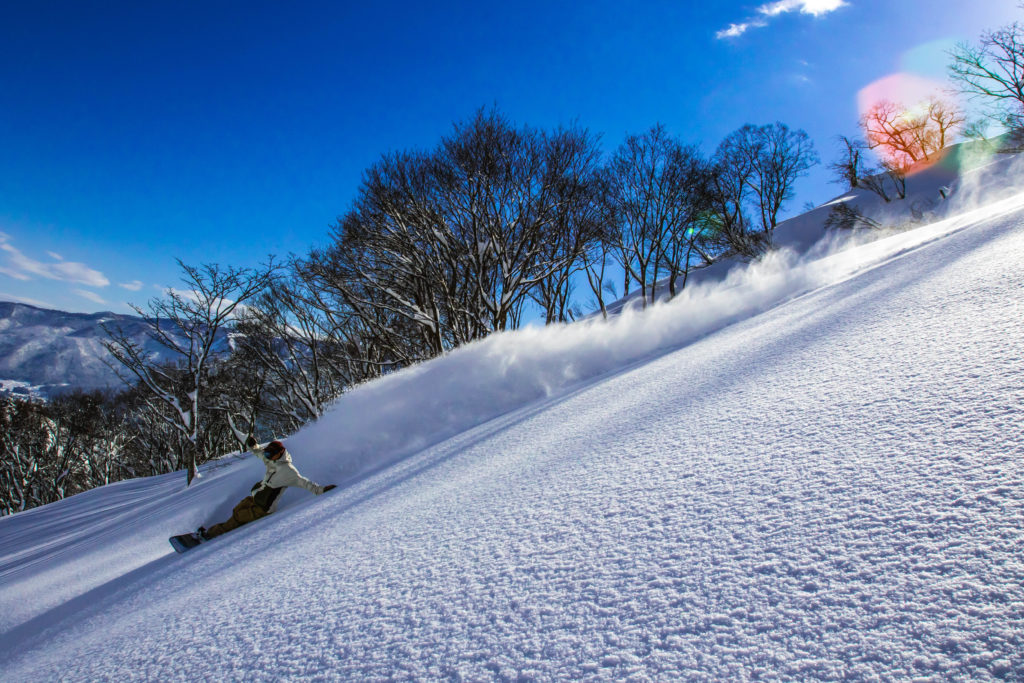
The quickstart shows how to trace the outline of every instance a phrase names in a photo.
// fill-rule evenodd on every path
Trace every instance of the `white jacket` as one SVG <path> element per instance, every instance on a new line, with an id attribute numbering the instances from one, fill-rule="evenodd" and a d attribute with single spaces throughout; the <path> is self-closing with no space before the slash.
<path id="1" fill-rule="evenodd" d="M 255 496 L 262 490 L 268 488 L 282 488 L 291 486 L 304 488 L 317 495 L 324 493 L 324 487 L 302 476 L 295 467 L 287 450 L 276 461 L 268 458 L 264 455 L 264 450 L 267 444 L 254 446 L 249 450 L 262 459 L 266 467 L 266 473 L 262 481 L 253 487 L 251 495 Z M 276 508 L 279 495 L 274 500 L 268 512 L 273 512 Z"/>

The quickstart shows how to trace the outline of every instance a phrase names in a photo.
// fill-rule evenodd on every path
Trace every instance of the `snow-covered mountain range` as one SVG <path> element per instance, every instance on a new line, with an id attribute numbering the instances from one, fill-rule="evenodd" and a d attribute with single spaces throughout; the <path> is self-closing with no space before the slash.
<path id="1" fill-rule="evenodd" d="M 151 354 L 161 350 L 147 340 L 145 323 L 141 318 L 107 312 L 89 314 L 73 313 L 44 309 L 20 303 L 0 302 L 0 391 L 46 396 L 76 388 L 87 390 L 119 388 L 124 385 L 106 361 L 114 361 L 102 344 L 108 338 L 102 327 L 104 323 L 119 325 L 135 340 L 148 345 Z"/>
<path id="2" fill-rule="evenodd" d="M 147 357 L 157 362 L 175 360 L 175 355 L 150 337 L 148 323 L 142 317 L 106 312 L 84 314 L 45 309 L 21 303 L 0 302 L 0 393 L 47 398 L 73 390 L 120 390 L 126 386 L 118 374 L 127 374 L 103 345 L 109 338 L 103 326 L 119 331 L 139 346 Z M 220 334 L 217 350 L 222 352 L 229 348 L 227 336 Z"/>
<path id="3" fill-rule="evenodd" d="M 206 466 L 199 481 L 186 489 L 184 473 L 122 482 L 0 519 L 0 671 L 5 680 L 985 680 L 1024 680 L 1024 308 L 1024 197 L 1010 157 L 1002 155 L 955 174 L 938 166 L 908 182 L 920 223 L 896 233 L 825 234 L 826 205 L 779 227 L 777 252 L 754 264 L 722 264 L 705 269 L 680 297 L 642 312 L 627 306 L 614 318 L 500 334 L 347 392 L 321 419 L 285 440 L 298 468 L 311 479 L 340 486 L 322 498 L 294 488 L 283 493 L 279 512 L 177 556 L 166 537 L 224 519 L 264 471 L 254 459 L 229 456 Z M 875 214 L 899 211 L 857 190 L 836 200 Z"/>

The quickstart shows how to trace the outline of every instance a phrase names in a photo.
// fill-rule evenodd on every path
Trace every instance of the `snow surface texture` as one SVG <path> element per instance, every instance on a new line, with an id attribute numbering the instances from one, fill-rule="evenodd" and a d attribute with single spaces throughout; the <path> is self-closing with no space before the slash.
<path id="1" fill-rule="evenodd" d="M 347 394 L 322 420 L 287 440 L 299 468 L 313 479 L 345 484 L 323 498 L 289 490 L 277 513 L 179 557 L 166 537 L 224 517 L 263 470 L 254 460 L 219 462 L 186 491 L 180 474 L 116 484 L 0 521 L 0 680 L 554 679 L 1024 679 L 1024 357 L 1024 195 L 1017 195 L 951 219 L 815 260 L 784 253 L 641 314 L 627 311 L 615 321 L 503 334 Z"/>

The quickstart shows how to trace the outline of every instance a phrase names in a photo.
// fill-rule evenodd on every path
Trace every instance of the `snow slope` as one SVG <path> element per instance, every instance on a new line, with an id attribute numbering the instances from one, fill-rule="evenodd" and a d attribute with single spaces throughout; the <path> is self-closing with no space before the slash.
<path id="1" fill-rule="evenodd" d="M 1024 193 L 927 226 L 818 259 L 782 253 L 641 314 L 627 311 L 613 321 L 504 334 L 360 388 L 343 397 L 329 414 L 287 441 L 302 472 L 343 486 L 323 498 L 289 490 L 278 513 L 179 557 L 171 552 L 165 537 L 223 517 L 262 472 L 258 462 L 228 458 L 206 469 L 199 484 L 185 490 L 181 474 L 117 484 L 0 520 L 0 680 L 610 679 L 1024 679 L 1024 357 Z"/>

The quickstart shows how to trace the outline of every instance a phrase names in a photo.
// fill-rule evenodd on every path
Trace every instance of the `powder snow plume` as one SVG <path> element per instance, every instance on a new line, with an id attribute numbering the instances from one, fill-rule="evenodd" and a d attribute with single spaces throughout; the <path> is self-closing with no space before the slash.
<path id="1" fill-rule="evenodd" d="M 1004 215 L 1024 207 L 1024 193 L 969 210 L 928 226 L 850 248 L 845 240 L 832 245 L 833 254 L 822 257 L 819 248 L 803 259 L 788 249 L 779 249 L 750 264 L 732 268 L 722 281 L 688 287 L 672 301 L 640 310 L 633 306 L 606 321 L 595 318 L 571 324 L 533 327 L 493 335 L 484 340 L 456 349 L 447 355 L 360 386 L 340 398 L 321 419 L 288 439 L 289 449 L 308 458 L 306 467 L 323 480 L 347 480 L 379 469 L 435 443 L 521 407 L 566 393 L 604 376 L 677 349 L 733 323 L 745 319 L 821 287 L 825 287 L 976 222 Z"/>

